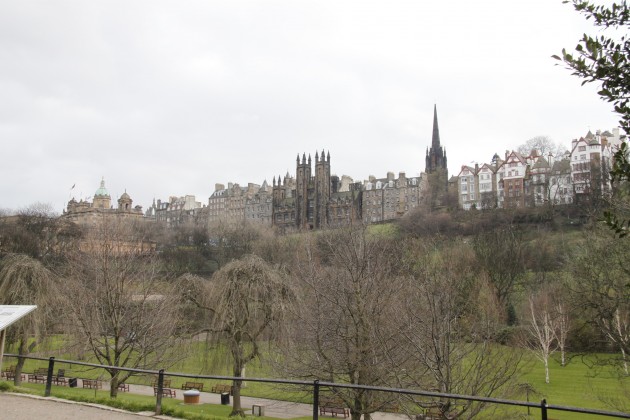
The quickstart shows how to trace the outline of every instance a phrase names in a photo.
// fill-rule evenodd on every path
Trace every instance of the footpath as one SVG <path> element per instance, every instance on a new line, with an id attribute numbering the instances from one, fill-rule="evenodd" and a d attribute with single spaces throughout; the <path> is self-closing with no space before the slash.
<path id="1" fill-rule="evenodd" d="M 133 413 L 96 404 L 79 403 L 52 397 L 44 397 L 22 394 L 0 393 L 0 419 L 23 420 L 30 420 L 35 418 L 68 420 L 78 418 L 94 420 L 137 420 L 141 417 L 150 417 L 162 419 L 172 419 L 167 416 L 155 416 L 152 412 Z M 313 413 L 313 405 L 266 399 L 241 396 L 242 407 L 250 414 L 253 405 L 263 406 L 265 416 L 287 419 L 301 417 L 311 417 Z M 200 397 L 200 403 L 221 404 L 221 394 L 201 392 Z M 135 394 L 153 396 L 153 387 L 130 384 L 130 393 Z M 387 413 L 373 413 L 372 418 L 376 420 L 396 420 L 407 419 L 406 415 Z M 183 390 L 176 390 L 178 400 L 183 404 Z M 333 418 L 329 416 L 320 416 L 320 418 Z"/>

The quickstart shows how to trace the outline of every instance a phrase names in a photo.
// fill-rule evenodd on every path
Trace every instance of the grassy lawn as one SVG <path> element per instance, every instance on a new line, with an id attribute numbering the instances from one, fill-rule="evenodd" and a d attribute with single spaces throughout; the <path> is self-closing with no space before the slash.
<path id="1" fill-rule="evenodd" d="M 594 370 L 588 367 L 594 360 L 595 356 L 585 356 L 584 360 L 580 357 L 575 357 L 563 368 L 557 360 L 550 361 L 550 383 L 546 384 L 543 364 L 539 361 L 534 362 L 530 371 L 523 376 L 520 382 L 530 384 L 539 394 L 535 396 L 530 396 L 530 401 L 539 402 L 542 398 L 546 398 L 549 404 L 618 411 L 606 405 L 601 399 L 613 397 L 622 398 L 623 392 L 620 386 L 619 372 L 611 367 L 602 367 Z M 554 418 L 581 419 L 593 419 L 606 418 L 601 416 L 592 416 L 554 411 L 550 416 Z M 600 358 L 605 358 L 610 356 L 604 355 L 599 355 Z"/>
<path id="2" fill-rule="evenodd" d="M 155 411 L 155 397 L 126 393 L 120 393 L 116 399 L 110 399 L 108 390 L 101 390 L 97 391 L 89 389 L 52 386 L 51 391 L 52 396 L 73 401 L 94 402 L 135 412 L 146 411 Z M 212 404 L 185 405 L 182 401 L 168 398 L 163 398 L 162 403 L 163 414 L 180 418 L 195 420 L 226 419 L 231 411 L 231 406 Z M 38 395 L 44 395 L 44 385 L 28 383 L 23 383 L 21 387 L 12 389 L 16 391 Z M 274 417 L 257 417 L 257 418 L 274 420 Z"/>
<path id="3" fill-rule="evenodd" d="M 618 372 L 608 366 L 595 369 L 590 368 L 596 356 L 574 357 L 564 368 L 556 361 L 550 361 L 550 384 L 545 384 L 543 364 L 536 360 L 532 360 L 527 363 L 528 369 L 518 381 L 522 384 L 527 384 L 537 391 L 529 396 L 530 402 L 537 402 L 546 397 L 548 404 L 610 410 L 616 411 L 602 401 L 607 397 L 622 397 L 623 393 L 620 384 Z M 186 344 L 186 358 L 167 369 L 169 371 L 205 375 L 215 375 L 230 376 L 231 372 L 225 352 L 220 346 L 208 349 L 203 341 Z M 313 400 L 310 392 L 300 390 L 294 387 L 247 381 L 241 395 L 263 398 L 309 403 Z M 194 406 L 185 406 L 179 401 L 164 399 L 164 410 L 175 416 L 190 418 L 203 418 L 226 417 L 230 409 L 226 406 L 205 404 Z M 108 391 L 98 391 L 61 387 L 53 387 L 53 394 L 62 398 L 85 398 L 109 400 Z M 108 376 L 103 370 L 68 364 L 55 363 L 55 373 L 59 368 L 66 369 L 66 377 L 97 378 L 108 380 Z M 155 401 L 152 397 L 133 395 L 120 392 L 118 400 L 132 406 L 143 406 L 142 411 L 153 411 Z M 273 378 L 277 376 L 267 364 L 256 361 L 247 366 L 246 377 Z M 171 387 L 179 389 L 186 380 L 204 383 L 204 390 L 209 391 L 214 383 L 228 383 L 228 381 L 188 379 L 171 377 Z M 595 419 L 604 417 L 552 411 L 549 418 L 557 419 Z M 137 376 L 130 378 L 127 382 L 151 386 L 154 376 Z M 26 361 L 25 372 L 31 372 L 38 367 L 47 367 L 47 361 Z M 523 408 L 509 410 L 508 417 L 515 414 L 525 414 L 527 410 Z M 25 388 L 40 389 L 43 394 L 42 385 L 24 384 Z M 215 354 L 214 360 L 209 360 L 204 356 L 209 352 Z M 525 400 L 525 392 L 511 398 Z M 5 366 L 14 364 L 15 360 L 5 359 Z M 539 410 L 532 410 L 532 416 L 540 418 Z M 183 409 L 192 414 L 180 414 Z M 58 357 L 69 357 L 58 353 Z M 600 354 L 601 358 L 611 357 Z M 188 417 L 194 414 L 201 417 Z"/>

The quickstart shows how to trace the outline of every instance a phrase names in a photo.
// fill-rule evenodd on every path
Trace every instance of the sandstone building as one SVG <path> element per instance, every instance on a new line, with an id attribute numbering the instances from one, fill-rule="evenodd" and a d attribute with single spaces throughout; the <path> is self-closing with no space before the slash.
<path id="1" fill-rule="evenodd" d="M 82 200 L 77 201 L 73 198 L 67 203 L 67 209 L 63 212 L 62 217 L 72 221 L 81 225 L 94 225 L 105 218 L 123 220 L 142 220 L 144 216 L 141 206 L 133 206 L 133 201 L 127 192 L 124 192 L 117 201 L 118 206 L 114 208 L 111 202 L 111 197 L 106 189 L 104 179 L 102 179 L 99 187 L 95 193 L 92 202 Z"/>

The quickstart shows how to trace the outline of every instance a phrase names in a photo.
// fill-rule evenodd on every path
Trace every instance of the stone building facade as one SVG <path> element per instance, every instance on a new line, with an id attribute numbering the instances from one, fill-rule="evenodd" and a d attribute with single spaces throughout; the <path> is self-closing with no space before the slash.
<path id="1" fill-rule="evenodd" d="M 347 176 L 340 178 L 331 174 L 331 162 L 330 153 L 326 153 L 322 150 L 321 156 L 316 151 L 314 160 L 304 153 L 296 158 L 296 175 L 295 180 L 287 174 L 284 178 L 273 179 L 272 192 L 272 225 L 282 230 L 306 230 L 337 226 L 348 225 L 361 220 L 361 187 L 352 183 Z"/>
<path id="2" fill-rule="evenodd" d="M 495 155 L 491 164 L 469 166 L 463 165 L 458 175 L 458 194 L 460 207 L 466 209 L 535 207 L 540 206 L 590 202 L 608 195 L 611 187 L 608 174 L 612 165 L 612 159 L 615 149 L 626 139 L 619 134 L 619 129 L 615 129 L 611 132 L 607 131 L 593 133 L 589 131 L 585 136 L 572 141 L 571 149 L 558 156 L 548 155 L 543 157 L 537 150 L 533 150 L 526 157 L 515 151 L 505 151 L 504 160 Z"/>
<path id="3" fill-rule="evenodd" d="M 179 206 L 180 199 L 155 203 L 150 214 L 159 221 L 168 225 L 183 219 L 168 211 L 182 210 L 199 224 L 201 219 L 209 226 L 218 223 L 236 224 L 246 222 L 270 226 L 282 231 L 308 230 L 344 226 L 356 223 L 379 223 L 399 218 L 422 204 L 429 186 L 430 176 L 443 173 L 443 184 L 437 190 L 446 193 L 448 174 L 446 152 L 440 142 L 437 111 L 435 106 L 431 144 L 425 156 L 425 172 L 411 177 L 400 171 L 397 179 L 390 171 L 384 179 L 370 176 L 368 180 L 357 182 L 347 175 L 339 177 L 332 173 L 330 152 L 315 152 L 314 158 L 305 154 L 297 155 L 295 176 L 289 175 L 274 177 L 270 187 L 265 180 L 261 186 L 249 183 L 246 188 L 229 182 L 227 188 L 222 184 L 217 184 L 206 206 L 190 208 Z"/>
<path id="4" fill-rule="evenodd" d="M 145 212 L 145 216 L 155 218 L 156 221 L 161 223 L 170 228 L 183 225 L 196 223 L 196 218 L 202 208 L 202 204 L 196 200 L 195 195 L 186 195 L 181 197 L 170 196 L 168 200 L 163 201 L 159 199 L 157 201 L 154 199 L 151 207 Z"/>
<path id="5" fill-rule="evenodd" d="M 426 173 L 421 173 L 417 176 L 409 177 L 402 171 L 397 179 L 391 171 L 385 178 L 378 179 L 372 176 L 364 182 L 354 182 L 352 178 L 346 175 L 339 177 L 332 173 L 330 152 L 315 152 L 314 158 L 303 153 L 297 156 L 295 177 L 289 174 L 274 177 L 270 188 L 265 180 L 261 187 L 250 183 L 246 189 L 234 184 L 228 184 L 228 188 L 218 183 L 206 206 L 200 211 L 206 213 L 209 224 L 218 221 L 233 223 L 245 221 L 274 227 L 282 231 L 308 230 L 349 225 L 355 223 L 378 223 L 396 219 L 421 205 L 428 187 L 429 179 L 427 174 L 444 173 L 444 193 L 448 174 L 446 152 L 440 143 L 437 111 L 434 107 L 432 140 L 425 157 Z"/>
<path id="6" fill-rule="evenodd" d="M 116 208 L 112 207 L 111 198 L 106 188 L 104 179 L 102 179 L 99 187 L 95 193 L 92 202 L 82 200 L 76 201 L 73 197 L 68 203 L 61 217 L 84 226 L 96 224 L 105 218 L 124 220 L 144 220 L 144 215 L 141 206 L 133 206 L 133 201 L 126 191 L 118 199 Z"/>

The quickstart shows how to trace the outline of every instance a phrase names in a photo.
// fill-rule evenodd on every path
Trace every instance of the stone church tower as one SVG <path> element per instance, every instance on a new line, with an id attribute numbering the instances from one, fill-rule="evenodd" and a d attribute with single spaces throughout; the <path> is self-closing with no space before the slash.
<path id="1" fill-rule="evenodd" d="M 329 221 L 328 206 L 331 195 L 331 178 L 330 153 L 327 154 L 322 150 L 321 156 L 316 152 L 314 161 L 315 165 L 315 173 L 313 177 L 312 172 L 312 162 L 310 154 L 307 160 L 305 153 L 300 160 L 299 154 L 296 163 L 295 217 L 295 223 L 298 229 L 315 229 L 327 226 Z"/>
<path id="2" fill-rule="evenodd" d="M 311 156 L 309 155 L 307 161 L 305 154 L 303 154 L 301 162 L 298 154 L 296 166 L 296 179 L 295 202 L 295 222 L 299 230 L 300 229 L 306 228 L 312 220 L 313 215 L 309 212 L 309 185 L 311 181 Z"/>
<path id="3" fill-rule="evenodd" d="M 446 150 L 441 147 L 440 140 L 438 122 L 436 105 L 434 105 L 434 118 L 433 125 L 432 144 L 430 149 L 427 149 L 426 156 L 425 173 L 430 174 L 439 170 L 443 170 L 448 174 Z"/>
<path id="4" fill-rule="evenodd" d="M 331 195 L 331 180 L 330 153 L 326 157 L 323 149 L 319 160 L 318 158 L 317 151 L 315 155 L 315 198 L 315 220 L 314 227 L 317 228 L 328 226 L 329 220 L 328 214 L 329 208 L 329 203 Z"/>

